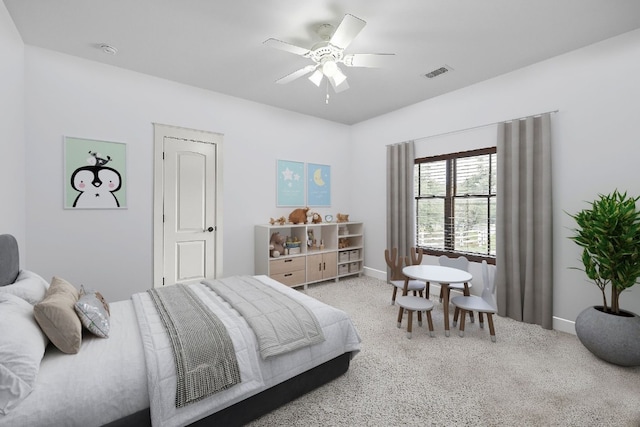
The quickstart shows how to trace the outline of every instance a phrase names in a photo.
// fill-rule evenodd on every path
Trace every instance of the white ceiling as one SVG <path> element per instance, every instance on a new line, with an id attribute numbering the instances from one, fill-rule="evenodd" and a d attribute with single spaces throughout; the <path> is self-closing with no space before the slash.
<path id="1" fill-rule="evenodd" d="M 351 0 L 347 1 L 305 0 L 3 0 L 25 43 L 254 101 L 346 124 L 353 124 L 402 107 L 455 90 L 640 27 L 640 0 Z M 264 46 L 262 42 L 271 37 L 308 48 L 320 40 L 313 30 L 318 24 L 329 23 L 337 27 L 346 12 L 367 21 L 367 25 L 347 49 L 345 53 L 395 53 L 392 64 L 384 69 L 342 67 L 351 88 L 335 95 L 330 87 L 330 102 L 325 104 L 326 86 L 316 87 L 304 77 L 282 86 L 276 80 L 310 63 L 308 59 Z M 454 70 L 434 79 L 427 79 L 424 74 L 445 65 Z M 118 48 L 117 55 L 107 55 L 98 47 L 105 43 Z"/>

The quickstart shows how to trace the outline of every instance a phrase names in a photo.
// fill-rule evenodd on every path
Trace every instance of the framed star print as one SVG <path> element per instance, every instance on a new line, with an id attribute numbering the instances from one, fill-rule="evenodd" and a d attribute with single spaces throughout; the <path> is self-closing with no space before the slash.
<path id="1" fill-rule="evenodd" d="M 304 163 L 284 160 L 277 160 L 277 207 L 300 207 L 305 205 L 305 190 L 304 167 Z"/>
<path id="2" fill-rule="evenodd" d="M 122 143 L 69 137 L 64 137 L 64 209 L 126 209 L 127 205 L 126 190 L 126 144 Z"/>

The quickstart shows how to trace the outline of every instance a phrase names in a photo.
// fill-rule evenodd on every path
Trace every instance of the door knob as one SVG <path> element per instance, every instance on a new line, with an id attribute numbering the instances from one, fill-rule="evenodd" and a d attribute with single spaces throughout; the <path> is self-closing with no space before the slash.
<path id="1" fill-rule="evenodd" d="M 215 231 L 214 230 L 214 227 L 210 227 L 212 226 L 208 227 L 206 231 L 211 232 Z"/>

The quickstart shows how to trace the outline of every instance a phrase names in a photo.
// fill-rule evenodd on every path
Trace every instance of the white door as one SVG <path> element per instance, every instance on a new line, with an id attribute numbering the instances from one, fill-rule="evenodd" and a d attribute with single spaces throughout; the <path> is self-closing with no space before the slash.
<path id="1" fill-rule="evenodd" d="M 162 254 L 154 257 L 157 262 L 161 262 L 154 275 L 154 286 L 194 282 L 207 278 L 219 278 L 217 268 L 218 252 L 222 251 L 218 244 L 219 240 L 218 195 L 218 144 L 202 138 L 180 138 L 165 132 L 162 136 L 161 182 L 163 187 L 161 208 L 162 212 L 161 236 L 155 236 L 156 240 L 162 239 Z"/>

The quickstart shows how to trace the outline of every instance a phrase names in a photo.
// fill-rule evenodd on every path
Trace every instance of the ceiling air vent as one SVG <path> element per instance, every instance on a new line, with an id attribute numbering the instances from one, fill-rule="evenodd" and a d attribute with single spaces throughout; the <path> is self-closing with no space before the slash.
<path id="1" fill-rule="evenodd" d="M 453 69 L 447 65 L 443 66 L 423 75 L 427 78 L 434 78 L 443 74 L 450 71 L 453 71 Z"/>

